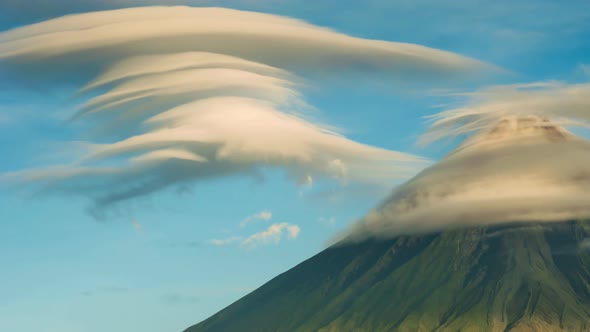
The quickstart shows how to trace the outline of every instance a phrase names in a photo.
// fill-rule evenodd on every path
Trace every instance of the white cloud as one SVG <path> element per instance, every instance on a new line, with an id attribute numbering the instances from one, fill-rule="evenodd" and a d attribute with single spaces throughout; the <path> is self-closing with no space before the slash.
<path id="1" fill-rule="evenodd" d="M 295 225 L 288 225 L 287 228 L 288 235 L 288 239 L 296 239 L 298 236 L 301 230 L 299 226 Z"/>
<path id="2" fill-rule="evenodd" d="M 240 222 L 240 227 L 244 227 L 251 222 L 256 220 L 260 220 L 267 221 L 271 220 L 273 216 L 272 212 L 267 210 L 263 210 L 253 215 L 246 217 L 245 219 Z"/>
<path id="3" fill-rule="evenodd" d="M 377 148 L 349 140 L 332 127 L 313 121 L 312 110 L 302 97 L 303 81 L 291 72 L 333 76 L 346 71 L 372 70 L 388 77 L 406 80 L 414 76 L 450 78 L 458 74 L 473 73 L 489 67 L 483 63 L 451 53 L 418 45 L 355 38 L 294 19 L 266 14 L 218 8 L 164 7 L 145 7 L 72 15 L 0 33 L 0 63 L 13 67 L 19 78 L 53 87 L 79 85 L 79 98 L 86 100 L 74 118 L 97 133 L 88 150 L 58 166 L 4 175 L 4 179 L 23 180 L 47 193 L 85 195 L 92 203 L 90 211 L 98 215 L 106 207 L 173 187 L 182 187 L 200 180 L 237 174 L 258 177 L 265 168 L 282 168 L 298 183 L 310 185 L 315 178 L 329 178 L 344 182 L 380 184 L 407 178 L 429 163 L 424 159 L 404 153 Z"/>
<path id="4" fill-rule="evenodd" d="M 286 233 L 287 239 L 293 239 L 297 238 L 300 232 L 300 227 L 296 225 L 284 222 L 282 223 L 276 223 L 269 226 L 266 230 L 252 235 L 245 239 L 242 243 L 242 245 L 248 247 L 252 247 L 261 244 L 268 244 L 272 243 L 277 244 L 279 243 Z"/>
<path id="5" fill-rule="evenodd" d="M 244 247 L 254 247 L 263 244 L 276 244 L 280 243 L 281 239 L 286 238 L 290 240 L 296 239 L 298 237 L 301 230 L 298 225 L 283 222 L 281 223 L 275 223 L 271 225 L 265 230 L 251 235 L 245 238 L 241 236 L 233 236 L 222 239 L 213 239 L 208 242 L 211 244 L 217 246 L 222 246 L 236 244 L 240 243 Z M 271 216 L 270 212 L 264 211 L 256 215 L 259 215 L 259 219 L 270 220 Z"/>
<path id="6" fill-rule="evenodd" d="M 277 66 L 292 65 L 324 68 L 331 63 L 337 65 L 365 64 L 378 69 L 400 72 L 411 67 L 441 72 L 473 70 L 484 65 L 480 62 L 451 53 L 412 44 L 369 40 L 347 36 L 327 29 L 314 26 L 302 21 L 280 16 L 221 8 L 155 7 L 132 8 L 72 15 L 12 30 L 0 35 L 0 58 L 30 57 L 35 58 L 65 56 L 87 51 L 108 51 L 115 54 L 134 53 L 174 53 L 182 51 L 207 51 L 232 55 Z"/>

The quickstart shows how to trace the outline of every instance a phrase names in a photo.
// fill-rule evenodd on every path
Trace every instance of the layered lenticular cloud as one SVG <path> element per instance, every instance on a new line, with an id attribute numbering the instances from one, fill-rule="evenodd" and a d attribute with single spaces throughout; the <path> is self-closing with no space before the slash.
<path id="1" fill-rule="evenodd" d="M 486 69 L 487 65 L 458 55 L 417 45 L 355 38 L 297 20 L 273 15 L 218 8 L 151 7 L 108 11 L 68 16 L 0 33 L 0 65 L 18 78 L 53 87 L 79 85 L 75 95 L 85 101 L 70 120 L 90 124 L 93 141 L 83 144 L 83 153 L 61 165 L 40 169 L 20 171 L 4 176 L 9 179 L 26 180 L 44 191 L 87 196 L 92 202 L 91 211 L 99 213 L 104 207 L 199 180 L 238 174 L 259 176 L 264 168 L 282 168 L 299 183 L 309 183 L 315 177 L 326 177 L 346 181 L 375 183 L 407 177 L 426 164 L 426 160 L 415 156 L 365 145 L 343 137 L 332 127 L 318 123 L 310 115 L 313 111 L 301 94 L 306 82 L 294 73 L 312 73 L 333 76 L 346 71 L 371 69 L 392 78 L 414 76 L 448 77 Z"/>

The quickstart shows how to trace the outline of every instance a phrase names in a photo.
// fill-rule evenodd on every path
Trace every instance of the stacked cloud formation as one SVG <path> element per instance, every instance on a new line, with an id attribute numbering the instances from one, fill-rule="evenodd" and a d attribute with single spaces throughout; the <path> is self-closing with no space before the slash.
<path id="1" fill-rule="evenodd" d="M 292 72 L 330 75 L 343 70 L 373 70 L 388 75 L 403 77 L 411 75 L 449 76 L 475 71 L 487 67 L 480 62 L 447 52 L 416 45 L 355 38 L 289 18 L 220 8 L 150 7 L 72 15 L 0 33 L 0 66 L 24 80 L 29 79 L 53 87 L 80 84 L 78 95 L 87 99 L 72 119 L 90 124 L 95 140 L 84 144 L 83 153 L 59 166 L 49 168 L 16 172 L 5 177 L 42 185 L 45 191 L 88 196 L 95 212 L 110 205 L 202 179 L 238 174 L 258 176 L 262 168 L 271 167 L 284 169 L 298 182 L 309 182 L 318 175 L 347 181 L 376 182 L 407 177 L 426 162 L 419 157 L 369 146 L 349 140 L 327 126 L 313 122 L 300 92 L 303 81 Z"/>
<path id="2" fill-rule="evenodd" d="M 514 222 L 545 221 L 563 221 L 581 218 L 590 218 L 590 141 L 569 132 L 562 125 L 588 126 L 590 122 L 590 84 L 569 85 L 553 82 L 521 85 L 499 86 L 468 94 L 469 98 L 463 107 L 442 112 L 434 116 L 431 131 L 424 135 L 424 141 L 477 132 L 446 157 L 397 189 L 383 204 L 353 226 L 351 240 L 375 236 L 390 236 L 405 233 L 439 230 L 452 226 Z"/>

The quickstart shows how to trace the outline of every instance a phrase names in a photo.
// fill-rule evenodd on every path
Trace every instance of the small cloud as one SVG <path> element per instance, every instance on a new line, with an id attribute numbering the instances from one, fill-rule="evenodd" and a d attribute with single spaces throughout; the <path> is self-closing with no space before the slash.
<path id="1" fill-rule="evenodd" d="M 288 233 L 288 237 L 289 239 L 293 239 L 297 238 L 301 230 L 299 226 L 295 225 L 289 225 L 287 228 Z"/>
<path id="2" fill-rule="evenodd" d="M 590 64 L 579 64 L 578 67 L 578 71 L 582 73 L 582 74 L 588 78 L 590 78 Z"/>
<path id="3" fill-rule="evenodd" d="M 273 224 L 263 231 L 258 233 L 256 233 L 245 239 L 242 243 L 243 246 L 251 247 L 260 244 L 267 244 L 271 243 L 278 244 L 281 240 L 286 231 L 288 239 L 293 239 L 297 238 L 301 230 L 299 226 L 284 222 L 282 223 L 277 223 Z"/>
<path id="4" fill-rule="evenodd" d="M 257 213 L 253 215 L 247 217 L 243 220 L 240 223 L 240 227 L 244 227 L 249 223 L 256 220 L 262 220 L 267 221 L 272 219 L 272 212 L 267 210 L 263 210 L 263 211 Z"/>
<path id="5" fill-rule="evenodd" d="M 322 224 L 330 227 L 334 227 L 336 223 L 336 218 L 332 216 L 332 217 L 327 218 L 325 217 L 320 217 L 318 220 L 318 222 Z"/>
<path id="6" fill-rule="evenodd" d="M 141 231 L 143 228 L 142 224 L 137 221 L 136 219 L 132 219 L 131 222 L 132 225 L 136 231 Z"/>
<path id="7" fill-rule="evenodd" d="M 222 246 L 229 245 L 235 243 L 236 243 L 242 240 L 242 237 L 236 236 L 232 236 L 234 237 L 231 237 L 223 239 L 213 239 L 209 241 L 209 243 L 215 246 Z"/>

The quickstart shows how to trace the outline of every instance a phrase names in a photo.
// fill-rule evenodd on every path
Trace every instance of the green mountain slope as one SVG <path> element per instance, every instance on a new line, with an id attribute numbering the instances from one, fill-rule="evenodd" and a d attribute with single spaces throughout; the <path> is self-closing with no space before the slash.
<path id="1" fill-rule="evenodd" d="M 206 320 L 186 330 L 186 332 L 213 331 L 418 331 L 590 331 L 590 254 L 584 250 L 584 239 L 590 235 L 590 222 L 564 222 L 560 223 L 529 224 L 465 228 L 418 236 L 402 236 L 387 240 L 370 240 L 360 243 L 331 247 L 277 277 L 253 292 Z"/>

